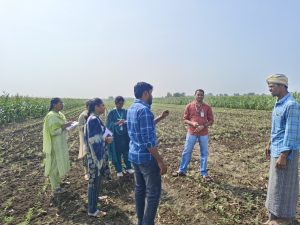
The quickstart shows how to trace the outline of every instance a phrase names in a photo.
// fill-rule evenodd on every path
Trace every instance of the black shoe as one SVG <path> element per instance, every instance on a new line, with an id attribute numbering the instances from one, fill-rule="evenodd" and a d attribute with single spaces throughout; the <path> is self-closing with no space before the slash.
<path id="1" fill-rule="evenodd" d="M 171 174 L 173 175 L 171 176 L 176 177 L 181 176 L 185 177 L 186 175 L 186 173 L 177 171 Z"/>

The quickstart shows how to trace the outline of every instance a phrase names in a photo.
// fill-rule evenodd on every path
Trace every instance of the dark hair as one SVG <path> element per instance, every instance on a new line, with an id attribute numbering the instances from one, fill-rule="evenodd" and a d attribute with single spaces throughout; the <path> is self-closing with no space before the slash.
<path id="1" fill-rule="evenodd" d="M 86 108 L 88 108 L 91 101 L 92 100 L 87 100 L 85 103 Z"/>
<path id="2" fill-rule="evenodd" d="M 125 102 L 125 99 L 121 96 L 117 96 L 115 99 L 115 104 L 117 104 L 121 102 Z"/>
<path id="3" fill-rule="evenodd" d="M 135 97 L 139 99 L 140 98 L 141 98 L 144 92 L 147 91 L 153 90 L 153 86 L 151 84 L 144 82 L 138 82 L 134 87 L 134 93 Z"/>
<path id="4" fill-rule="evenodd" d="M 57 97 L 51 99 L 50 104 L 49 111 L 51 111 L 57 103 L 61 102 L 61 99 Z"/>
<path id="5" fill-rule="evenodd" d="M 195 96 L 197 92 L 202 92 L 204 95 L 205 93 L 203 89 L 197 89 L 195 92 Z"/>
<path id="6" fill-rule="evenodd" d="M 95 111 L 95 106 L 99 106 L 99 105 L 103 104 L 103 103 L 102 99 L 98 98 L 95 98 L 89 101 L 88 110 L 88 118 L 91 114 L 91 113 Z"/>

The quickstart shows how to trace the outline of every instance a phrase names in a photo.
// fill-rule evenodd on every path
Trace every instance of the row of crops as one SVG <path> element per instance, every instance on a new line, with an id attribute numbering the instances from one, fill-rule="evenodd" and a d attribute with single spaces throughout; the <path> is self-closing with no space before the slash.
<path id="1" fill-rule="evenodd" d="M 270 95 L 247 95 L 243 96 L 206 96 L 204 101 L 214 107 L 230 108 L 241 109 L 246 109 L 265 110 L 269 110 L 273 109 L 276 99 Z M 192 96 L 185 97 L 172 97 L 156 98 L 152 101 L 158 104 L 168 104 L 185 105 L 192 101 L 195 98 Z M 300 104 L 300 93 L 293 93 L 293 95 Z"/>
<path id="2" fill-rule="evenodd" d="M 48 111 L 50 102 L 50 98 L 34 98 L 17 95 L 15 96 L 11 96 L 8 94 L 4 94 L 0 96 L 0 126 L 8 123 L 15 122 L 20 122 L 25 120 L 29 118 L 37 118 L 45 116 Z M 251 96 L 206 96 L 205 101 L 214 107 L 244 109 L 267 110 L 271 110 L 273 107 L 276 99 L 269 95 L 255 95 Z M 193 95 L 188 97 L 174 97 L 156 98 L 152 101 L 157 104 L 165 104 L 186 105 L 194 99 Z M 78 107 L 84 107 L 85 100 L 81 99 L 68 99 L 62 99 L 65 104 L 65 110 L 67 110 Z M 293 93 L 294 97 L 300 102 L 300 93 Z M 108 104 L 108 109 L 113 107 L 112 101 L 106 101 Z M 126 106 L 127 108 L 132 101 L 126 101 Z"/>
<path id="3" fill-rule="evenodd" d="M 0 96 L 0 126 L 8 123 L 15 122 L 20 122 L 25 120 L 29 118 L 39 118 L 45 116 L 49 109 L 50 103 L 50 98 L 34 98 L 17 95 L 11 96 L 8 94 L 4 94 Z M 81 99 L 62 99 L 64 103 L 65 109 L 68 110 L 77 107 L 83 107 L 85 100 Z"/>

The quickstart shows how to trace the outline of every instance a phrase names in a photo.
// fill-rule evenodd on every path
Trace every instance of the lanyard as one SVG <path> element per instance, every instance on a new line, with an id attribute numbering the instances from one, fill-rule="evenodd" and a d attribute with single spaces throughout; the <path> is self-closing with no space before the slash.
<path id="1" fill-rule="evenodd" d="M 199 112 L 203 111 L 202 107 L 203 108 L 202 106 L 204 105 L 202 103 L 201 105 L 198 109 L 197 104 L 195 104 L 195 108 L 196 112 L 201 113 Z"/>
<path id="2" fill-rule="evenodd" d="M 123 118 L 123 113 L 122 111 L 120 115 L 117 108 L 116 107 L 116 111 L 120 120 L 121 119 Z M 122 110 L 122 109 L 121 108 L 121 110 Z"/>
<path id="3" fill-rule="evenodd" d="M 195 108 L 196 112 L 201 116 L 199 117 L 204 117 L 204 114 L 203 105 L 202 103 L 200 107 L 198 110 L 197 104 L 195 104 Z"/>

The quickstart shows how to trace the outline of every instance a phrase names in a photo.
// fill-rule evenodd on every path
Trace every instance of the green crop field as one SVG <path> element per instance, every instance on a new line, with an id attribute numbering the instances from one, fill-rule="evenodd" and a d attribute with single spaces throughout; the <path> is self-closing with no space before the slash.
<path id="1" fill-rule="evenodd" d="M 269 96 L 244 96 L 228 97 L 219 97 L 206 98 L 214 107 L 215 123 L 210 129 L 209 154 L 208 168 L 210 175 L 214 178 L 214 182 L 208 183 L 201 179 L 199 173 L 199 146 L 196 145 L 186 177 L 172 177 L 171 173 L 178 169 L 181 154 L 185 140 L 186 130 L 182 117 L 185 104 L 194 98 L 170 99 L 154 99 L 152 110 L 156 116 L 167 108 L 171 114 L 157 125 L 157 133 L 159 150 L 168 165 L 168 172 L 163 178 L 163 192 L 156 220 L 156 225 L 182 225 L 215 224 L 220 225 L 243 224 L 258 224 L 267 219 L 264 204 L 266 198 L 269 162 L 264 160 L 264 148 L 269 139 L 271 124 L 271 109 L 275 99 Z M 136 223 L 133 192 L 134 188 L 133 176 L 127 175 L 121 179 L 117 178 L 112 168 L 113 180 L 109 182 L 104 180 L 101 191 L 101 195 L 107 195 L 108 199 L 100 203 L 108 215 L 100 221 L 87 217 L 87 184 L 84 178 L 82 162 L 77 159 L 79 146 L 78 133 L 74 130 L 69 136 L 69 145 L 72 168 L 68 175 L 63 179 L 66 192 L 60 196 L 52 196 L 48 180 L 43 176 L 42 132 L 43 116 L 47 113 L 50 99 L 24 97 L 20 96 L 1 96 L 1 119 L 5 115 L 6 120 L 2 119 L 0 137 L 0 224 L 107 224 L 130 225 Z M 76 120 L 84 108 L 84 100 L 63 99 L 65 106 L 63 112 L 69 120 Z M 246 109 L 250 104 L 255 104 L 255 109 L 260 109 L 266 102 L 270 105 L 263 110 Z M 105 100 L 107 111 L 114 107 L 113 102 Z M 219 104 L 224 104 L 230 108 L 215 107 Z M 132 101 L 127 101 L 125 107 L 129 106 Z"/>
<path id="2" fill-rule="evenodd" d="M 270 95 L 244 95 L 240 96 L 206 96 L 204 100 L 213 107 L 229 108 L 238 109 L 246 109 L 267 110 L 271 110 L 273 107 L 276 99 Z M 163 104 L 167 104 L 186 105 L 195 98 L 190 96 L 188 97 L 173 97 L 155 98 L 154 101 L 156 103 Z M 300 103 L 300 93 L 293 93 L 296 100 Z"/>

